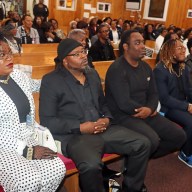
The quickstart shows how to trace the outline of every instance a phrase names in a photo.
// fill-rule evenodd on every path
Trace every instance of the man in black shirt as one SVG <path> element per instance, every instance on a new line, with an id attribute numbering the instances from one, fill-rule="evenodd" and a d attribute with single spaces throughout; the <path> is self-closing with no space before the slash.
<path id="1" fill-rule="evenodd" d="M 121 39 L 120 48 L 123 53 L 123 55 L 116 60 L 109 68 L 106 77 L 105 89 L 108 105 L 116 122 L 147 137 L 151 142 L 151 157 L 154 158 L 160 157 L 180 149 L 186 140 L 186 136 L 183 130 L 177 125 L 162 116 L 156 111 L 158 103 L 158 95 L 152 71 L 148 64 L 141 60 L 145 54 L 144 40 L 140 33 L 135 30 L 131 30 L 124 33 Z"/>
<path id="2" fill-rule="evenodd" d="M 113 47 L 110 42 L 109 35 L 109 26 L 106 24 L 101 24 L 98 28 L 98 39 L 91 47 L 89 51 L 89 55 L 92 57 L 93 61 L 104 61 L 113 60 L 115 59 L 114 50 L 113 52 Z"/>
<path id="3" fill-rule="evenodd" d="M 104 153 L 114 153 L 123 155 L 125 158 L 125 164 L 124 183 L 127 187 L 129 192 L 141 192 L 146 170 L 150 149 L 150 141 L 145 137 L 128 129 L 118 125 L 110 124 L 110 119 L 112 118 L 105 101 L 99 76 L 95 70 L 91 68 L 87 69 L 87 56 L 82 44 L 72 39 L 65 39 L 59 44 L 58 48 L 57 69 L 43 77 L 40 93 L 40 118 L 41 124 L 49 128 L 55 139 L 60 140 L 62 144 L 62 151 L 64 155 L 70 158 L 74 161 L 76 166 L 79 171 L 80 184 L 83 192 L 104 192 L 102 173 L 102 168 L 103 164 L 101 160 Z"/>

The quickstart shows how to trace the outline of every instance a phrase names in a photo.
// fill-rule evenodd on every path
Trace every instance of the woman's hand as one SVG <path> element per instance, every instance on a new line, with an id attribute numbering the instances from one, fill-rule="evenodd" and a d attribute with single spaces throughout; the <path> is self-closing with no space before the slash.
<path id="1" fill-rule="evenodd" d="M 33 159 L 55 159 L 53 158 L 57 157 L 57 153 L 46 147 L 41 146 L 37 145 L 38 146 L 34 146 L 33 149 Z"/>

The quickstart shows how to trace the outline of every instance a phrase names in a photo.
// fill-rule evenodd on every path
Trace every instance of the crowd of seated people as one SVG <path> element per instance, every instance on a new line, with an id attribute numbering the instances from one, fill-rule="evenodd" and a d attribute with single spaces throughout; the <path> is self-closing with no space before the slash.
<path id="1" fill-rule="evenodd" d="M 107 73 L 106 86 L 106 96 L 109 107 L 114 117 L 112 123 L 117 123 L 129 130 L 143 136 L 138 138 L 145 144 L 145 161 L 151 158 L 161 157 L 174 151 L 179 150 L 178 158 L 188 166 L 192 168 L 192 129 L 191 125 L 192 103 L 192 94 L 191 90 L 192 82 L 192 28 L 184 30 L 173 25 L 166 27 L 161 24 L 154 25 L 150 23 L 143 24 L 120 18 L 115 20 L 107 17 L 102 20 L 95 16 L 89 20 L 81 19 L 76 19 L 70 22 L 69 30 L 65 32 L 60 28 L 57 19 L 51 18 L 47 21 L 43 20 L 41 16 L 36 15 L 34 18 L 30 15 L 24 15 L 21 19 L 16 12 L 9 12 L 9 18 L 2 21 L 0 30 L 12 53 L 20 53 L 22 44 L 35 44 L 60 43 L 59 46 L 63 49 L 55 60 L 59 65 L 51 76 L 60 82 L 60 77 L 55 77 L 54 73 L 58 73 L 65 74 L 70 80 L 71 85 L 76 89 L 81 91 L 81 97 L 83 100 L 80 105 L 86 104 L 85 115 L 81 123 L 87 125 L 82 129 L 82 133 L 95 134 L 93 130 L 96 125 L 92 126 L 90 132 L 88 124 L 89 120 L 97 122 L 100 128 L 99 133 L 103 134 L 106 130 L 107 126 L 111 126 L 108 121 L 112 116 L 107 117 L 106 126 L 101 126 L 99 115 L 98 120 L 94 116 L 99 114 L 92 102 L 93 100 L 91 93 L 92 80 L 88 78 L 93 78 L 98 83 L 94 84 L 99 87 L 97 75 L 93 69 L 84 72 L 85 64 L 94 69 L 92 61 L 100 61 L 115 60 Z M 153 72 L 141 59 L 145 56 L 145 46 L 144 44 L 146 40 L 155 41 L 156 45 L 154 48 L 157 54 L 156 67 Z M 78 165 L 79 159 L 73 156 L 75 149 L 71 148 L 66 154 L 74 160 L 77 164 L 77 168 L 80 169 L 80 179 L 83 178 L 80 182 L 84 191 L 91 189 L 93 186 L 86 187 L 85 181 L 87 177 L 82 176 L 84 172 L 92 174 L 91 169 L 86 169 Z M 14 78 L 14 71 L 9 73 L 2 73 L 0 65 L 0 88 L 4 89 L 4 84 Z M 143 169 L 141 182 L 133 187 L 133 191 L 140 191 L 145 188 L 143 181 L 146 165 Z M 115 57 L 113 43 L 120 42 L 120 58 Z M 164 117 L 160 116 L 156 111 L 158 101 L 158 97 L 161 105 L 160 112 L 164 113 Z M 141 95 L 141 89 L 148 97 L 141 99 L 135 93 L 138 89 Z M 0 59 L 9 61 L 11 56 L 6 52 Z M 81 130 L 74 129 L 69 133 L 76 136 L 80 134 Z M 49 118 L 49 109 L 42 113 L 42 118 Z M 102 189 L 102 186 L 92 181 L 95 186 L 95 190 Z M 119 149 L 117 150 L 106 150 L 106 152 L 116 152 L 125 155 Z M 124 189 L 129 189 L 129 182 L 123 182 Z M 100 172 L 101 164 L 95 167 L 100 178 Z M 86 110 L 90 111 L 94 110 L 93 116 L 88 116 Z M 65 170 L 64 166 L 60 163 L 62 173 L 64 177 Z M 53 191 L 58 185 L 62 178 L 60 177 L 54 187 Z M 47 82 L 46 77 L 43 82 L 45 86 Z M 71 101 L 71 97 L 62 99 Z M 130 172 L 126 172 L 124 177 L 126 178 Z M 121 76 L 121 71 L 125 71 L 124 76 Z M 47 87 L 43 87 L 43 92 L 46 92 Z M 102 163 L 96 154 L 98 161 L 97 163 Z M 43 124 L 50 126 L 42 119 Z M 136 81 L 138 83 L 137 90 L 135 88 Z M 71 115 L 71 110 L 65 112 Z M 145 127 L 145 132 L 139 128 Z M 74 142 L 70 141 L 72 145 L 76 146 Z M 9 189 L 7 185 L 4 185 L 5 189 Z M 73 83 L 78 82 L 79 87 Z M 78 101 L 73 101 L 76 106 Z M 100 107 L 106 104 L 102 102 Z M 58 91 L 61 95 L 63 98 L 62 92 Z M 174 125 L 171 121 L 178 123 Z M 118 64 L 123 63 L 123 67 Z M 129 82 L 130 89 L 127 88 Z M 9 89 L 6 94 L 10 94 Z M 34 151 L 39 149 L 34 147 Z M 8 157 L 3 156 L 3 160 Z M 78 118 L 74 117 L 75 122 Z M 177 127 L 180 125 L 183 129 Z M 170 129 L 174 130 L 172 134 Z M 54 130 L 54 126 L 50 128 Z M 82 158 L 87 158 L 86 155 Z"/>

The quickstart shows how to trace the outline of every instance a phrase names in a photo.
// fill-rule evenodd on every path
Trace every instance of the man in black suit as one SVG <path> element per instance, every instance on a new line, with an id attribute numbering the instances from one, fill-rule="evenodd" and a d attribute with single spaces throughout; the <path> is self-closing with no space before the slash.
<path id="1" fill-rule="evenodd" d="M 104 192 L 102 173 L 103 164 L 101 160 L 104 153 L 114 153 L 122 155 L 125 157 L 125 162 L 124 185 L 129 192 L 141 192 L 143 188 L 143 184 L 147 165 L 147 160 L 149 156 L 150 146 L 148 139 L 141 135 L 121 126 L 109 123 L 112 117 L 106 104 L 99 76 L 95 70 L 87 67 L 87 56 L 86 51 L 80 43 L 72 39 L 65 39 L 58 45 L 57 67 L 54 71 L 44 76 L 42 82 L 40 93 L 40 120 L 41 124 L 49 128 L 55 139 L 60 140 L 62 144 L 62 151 L 64 155 L 70 158 L 74 161 L 76 166 L 79 171 L 80 184 L 83 192 Z"/>
<path id="2" fill-rule="evenodd" d="M 130 30 L 123 33 L 119 47 L 123 55 L 116 60 L 109 68 L 106 75 L 105 89 L 108 105 L 114 117 L 115 121 L 131 130 L 135 131 L 147 137 L 151 142 L 151 157 L 154 158 L 161 157 L 175 151 L 179 150 L 186 140 L 186 136 L 183 130 L 179 126 L 162 116 L 156 111 L 158 104 L 158 95 L 152 70 L 148 64 L 141 60 L 145 55 L 145 49 L 144 40 L 141 34 L 136 30 Z"/>
<path id="3" fill-rule="evenodd" d="M 103 24 L 100 25 L 97 30 L 98 40 L 93 44 L 92 45 L 89 51 L 89 55 L 91 56 L 93 61 L 104 61 L 113 60 L 115 59 L 115 55 L 113 50 L 113 46 L 112 46 L 109 38 L 109 34 L 110 30 L 108 25 L 103 23 Z"/>

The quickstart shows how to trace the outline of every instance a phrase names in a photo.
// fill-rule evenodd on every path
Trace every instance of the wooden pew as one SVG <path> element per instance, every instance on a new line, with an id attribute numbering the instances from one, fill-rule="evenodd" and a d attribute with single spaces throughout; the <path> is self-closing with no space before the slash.
<path id="1" fill-rule="evenodd" d="M 51 43 L 49 44 L 24 44 L 22 45 L 23 53 L 32 53 L 47 52 L 57 52 L 57 49 L 58 43 Z"/>
<path id="2" fill-rule="evenodd" d="M 95 68 L 95 69 L 98 73 L 101 79 L 104 80 L 105 80 L 106 73 L 109 67 L 114 61 L 115 60 L 112 60 L 108 61 L 101 61 L 93 62 L 93 64 Z"/>
<path id="3" fill-rule="evenodd" d="M 14 63 L 17 64 L 25 64 L 34 66 L 51 65 L 55 65 L 54 59 L 57 55 L 56 52 L 40 52 L 38 53 L 24 53 L 20 55 L 14 55 Z"/>
<path id="4" fill-rule="evenodd" d="M 146 40 L 145 42 L 145 46 L 149 47 L 154 49 L 155 47 L 155 41 L 150 40 Z"/>
<path id="5" fill-rule="evenodd" d="M 55 66 L 53 65 L 48 65 L 46 66 L 33 66 L 32 71 L 32 78 L 35 79 L 42 79 L 43 76 L 48 73 L 54 70 Z"/>
<path id="6" fill-rule="evenodd" d="M 149 65 L 153 70 L 155 68 L 156 64 L 156 59 L 154 58 L 145 58 L 143 59 L 148 65 L 149 63 Z"/>

